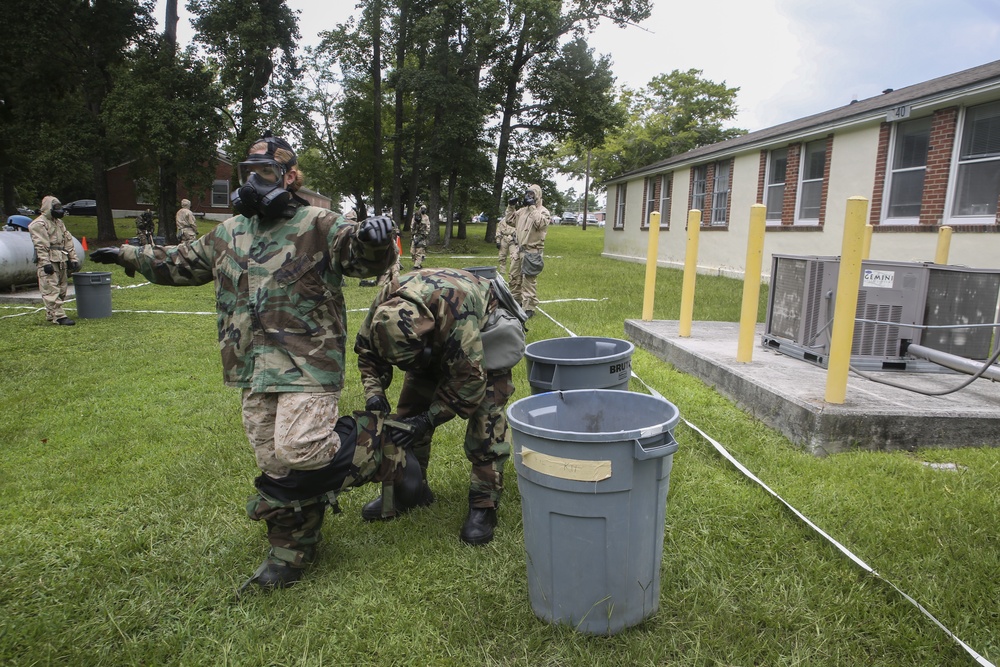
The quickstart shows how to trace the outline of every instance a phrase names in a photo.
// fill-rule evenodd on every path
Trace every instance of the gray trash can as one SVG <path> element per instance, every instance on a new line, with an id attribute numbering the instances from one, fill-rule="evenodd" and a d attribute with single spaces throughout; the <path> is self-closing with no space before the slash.
<path id="1" fill-rule="evenodd" d="M 635 346 L 629 341 L 611 338 L 581 336 L 541 340 L 527 345 L 525 353 L 529 384 L 534 394 L 556 390 L 591 389 L 613 389 L 627 391 L 631 372 L 631 357 Z"/>
<path id="2" fill-rule="evenodd" d="M 658 610 L 666 505 L 673 454 L 678 449 L 672 433 L 679 419 L 679 409 L 664 399 L 640 393 L 601 389 L 551 392 L 529 396 L 515 402 L 508 409 L 522 509 L 526 553 L 529 599 L 535 615 L 548 622 L 567 625 L 583 633 L 609 635 L 642 621 Z"/>
<path id="3" fill-rule="evenodd" d="M 489 279 L 496 277 L 496 266 L 479 266 L 477 267 L 464 267 L 462 270 L 472 273 L 477 276 L 482 278 Z"/>
<path id="4" fill-rule="evenodd" d="M 78 272 L 72 274 L 75 290 L 78 317 L 92 319 L 110 317 L 112 313 L 111 294 L 111 272 Z"/>

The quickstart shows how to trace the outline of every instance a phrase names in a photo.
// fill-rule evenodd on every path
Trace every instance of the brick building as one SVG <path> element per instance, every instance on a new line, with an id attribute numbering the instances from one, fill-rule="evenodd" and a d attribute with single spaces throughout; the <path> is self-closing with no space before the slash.
<path id="1" fill-rule="evenodd" d="M 633 261 L 645 261 L 649 213 L 661 211 L 659 265 L 683 267 L 686 247 L 686 223 L 689 209 L 702 210 L 698 271 L 742 277 L 751 204 L 766 205 L 765 272 L 770 268 L 770 254 L 839 255 L 847 200 L 854 195 L 869 199 L 869 221 L 873 228 L 870 258 L 900 261 L 933 261 L 940 226 L 952 227 L 949 263 L 985 268 L 1000 266 L 997 253 L 1000 225 L 1000 61 L 994 62 L 852 103 L 845 106 L 684 153 L 608 181 L 608 222 L 603 255 Z"/>

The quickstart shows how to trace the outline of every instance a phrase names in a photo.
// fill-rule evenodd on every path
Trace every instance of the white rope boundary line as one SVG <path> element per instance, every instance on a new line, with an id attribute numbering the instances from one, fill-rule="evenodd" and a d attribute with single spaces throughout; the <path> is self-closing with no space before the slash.
<path id="1" fill-rule="evenodd" d="M 802 521 L 830 543 L 859 567 L 887 584 L 918 609 L 971 656 L 983 667 L 997 667 L 982 656 L 963 641 L 945 626 L 921 604 L 872 568 L 859 557 L 824 531 L 807 517 L 780 496 L 729 453 L 723 445 L 709 436 L 702 430 L 687 420 L 682 418 L 685 424 L 707 441 L 727 460 L 739 471 L 758 485 L 792 512 Z M 662 395 L 644 381 L 634 371 L 630 374 L 653 395 L 662 399 Z M 572 336 L 576 335 L 545 312 L 544 314 Z"/>

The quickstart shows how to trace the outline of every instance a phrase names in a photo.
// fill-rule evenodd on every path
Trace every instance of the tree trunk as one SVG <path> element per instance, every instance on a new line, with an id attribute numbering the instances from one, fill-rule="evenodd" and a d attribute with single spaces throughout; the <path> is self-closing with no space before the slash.
<path id="1" fill-rule="evenodd" d="M 394 218 L 402 230 L 409 228 L 404 212 L 402 197 L 402 154 L 404 147 L 403 137 L 404 121 L 404 92 L 397 78 L 395 90 L 395 117 L 393 157 L 392 204 Z M 399 0 L 399 10 L 396 53 L 396 72 L 402 72 L 405 65 L 406 46 L 408 38 L 409 0 Z"/>
<path id="2" fill-rule="evenodd" d="M 498 211 L 502 210 L 503 186 L 506 177 L 507 159 L 510 146 L 511 128 L 514 112 L 520 101 L 518 97 L 518 83 L 520 79 L 520 72 L 524 65 L 525 37 L 525 31 L 522 24 L 522 28 L 519 32 L 518 41 L 512 61 L 510 78 L 507 82 L 502 114 L 497 152 L 497 161 L 492 196 L 494 210 Z M 495 239 L 496 221 L 491 219 L 487 226 L 485 240 L 492 243 Z"/>
<path id="3" fill-rule="evenodd" d="M 429 192 L 428 213 L 430 220 L 431 226 L 428 243 L 432 245 L 438 243 L 439 237 L 439 219 L 441 179 L 440 174 L 436 172 L 432 172 L 429 176 L 428 190 Z"/>
<path id="4" fill-rule="evenodd" d="M 381 115 L 382 101 L 381 80 L 381 0 L 374 0 L 372 8 L 373 44 L 372 75 L 374 109 L 373 114 L 374 125 L 373 150 L 374 167 L 373 172 L 373 203 L 376 215 L 380 215 L 383 211 L 382 200 L 382 181 L 381 177 L 383 152 Z"/>
<path id="5" fill-rule="evenodd" d="M 109 194 L 106 177 L 105 163 L 99 151 L 94 151 L 91 161 L 92 173 L 97 203 L 97 219 L 98 241 L 118 241 L 112 212 L 109 199 Z"/>
<path id="6" fill-rule="evenodd" d="M 166 245 L 176 245 L 177 241 L 176 230 L 177 194 L 177 171 L 173 160 L 169 157 L 162 159 L 159 171 L 158 196 L 158 213 L 159 217 L 158 234 L 164 237 Z"/>

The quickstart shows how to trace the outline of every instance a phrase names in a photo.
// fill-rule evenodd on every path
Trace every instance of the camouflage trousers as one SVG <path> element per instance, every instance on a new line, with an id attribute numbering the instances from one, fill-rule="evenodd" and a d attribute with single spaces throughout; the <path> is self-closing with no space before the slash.
<path id="1" fill-rule="evenodd" d="M 507 424 L 504 408 L 514 392 L 511 369 L 488 372 L 485 398 L 468 421 L 464 442 L 465 455 L 472 465 L 469 492 L 469 502 L 471 507 L 496 507 L 502 494 L 504 466 L 511 453 L 511 446 L 507 439 Z M 440 381 L 435 377 L 408 372 L 405 377 L 397 408 L 397 414 L 400 418 L 425 412 L 429 407 Z M 413 451 L 425 474 L 429 464 L 433 432 L 432 428 L 423 441 L 414 446 Z"/>
<path id="2" fill-rule="evenodd" d="M 55 270 L 52 275 L 46 274 L 40 264 L 36 271 L 40 294 L 46 311 L 46 321 L 54 322 L 67 316 L 62 308 L 68 292 L 68 264 L 64 262 L 57 262 L 52 264 Z"/>
<path id="3" fill-rule="evenodd" d="M 249 519 L 266 522 L 270 550 L 267 558 L 286 563 L 294 567 L 303 567 L 315 557 L 316 549 L 322 540 L 322 523 L 328 506 L 338 513 L 337 496 L 351 488 L 371 482 L 393 482 L 401 477 L 405 463 L 405 452 L 396 448 L 389 437 L 383 437 L 382 416 L 367 412 L 355 412 L 353 416 L 339 419 L 335 427 L 341 444 L 336 455 L 322 467 L 309 470 L 294 469 L 280 479 L 263 472 L 255 481 L 258 493 L 249 499 L 246 508 Z"/>
<path id="4" fill-rule="evenodd" d="M 413 269 L 422 268 L 422 264 L 426 256 L 426 248 L 422 245 L 418 246 L 415 241 L 411 241 L 410 252 L 411 258 L 413 262 Z"/>
<path id="5" fill-rule="evenodd" d="M 504 234 L 499 237 L 500 245 L 498 255 L 498 270 L 502 273 L 509 277 L 512 275 L 512 268 L 514 264 L 519 258 L 519 247 L 509 234 Z"/>
<path id="6" fill-rule="evenodd" d="M 186 228 L 186 229 L 179 231 L 177 235 L 178 237 L 178 243 L 188 243 L 193 241 L 198 238 L 196 231 L 192 229 Z"/>
<path id="7" fill-rule="evenodd" d="M 338 417 L 339 392 L 314 393 L 300 392 L 276 393 L 256 393 L 244 389 L 242 397 L 242 414 L 244 429 L 253 448 L 258 467 L 265 473 L 276 478 L 285 477 L 292 469 L 307 470 L 323 467 L 335 456 L 340 447 L 340 438 L 335 429 Z"/>

